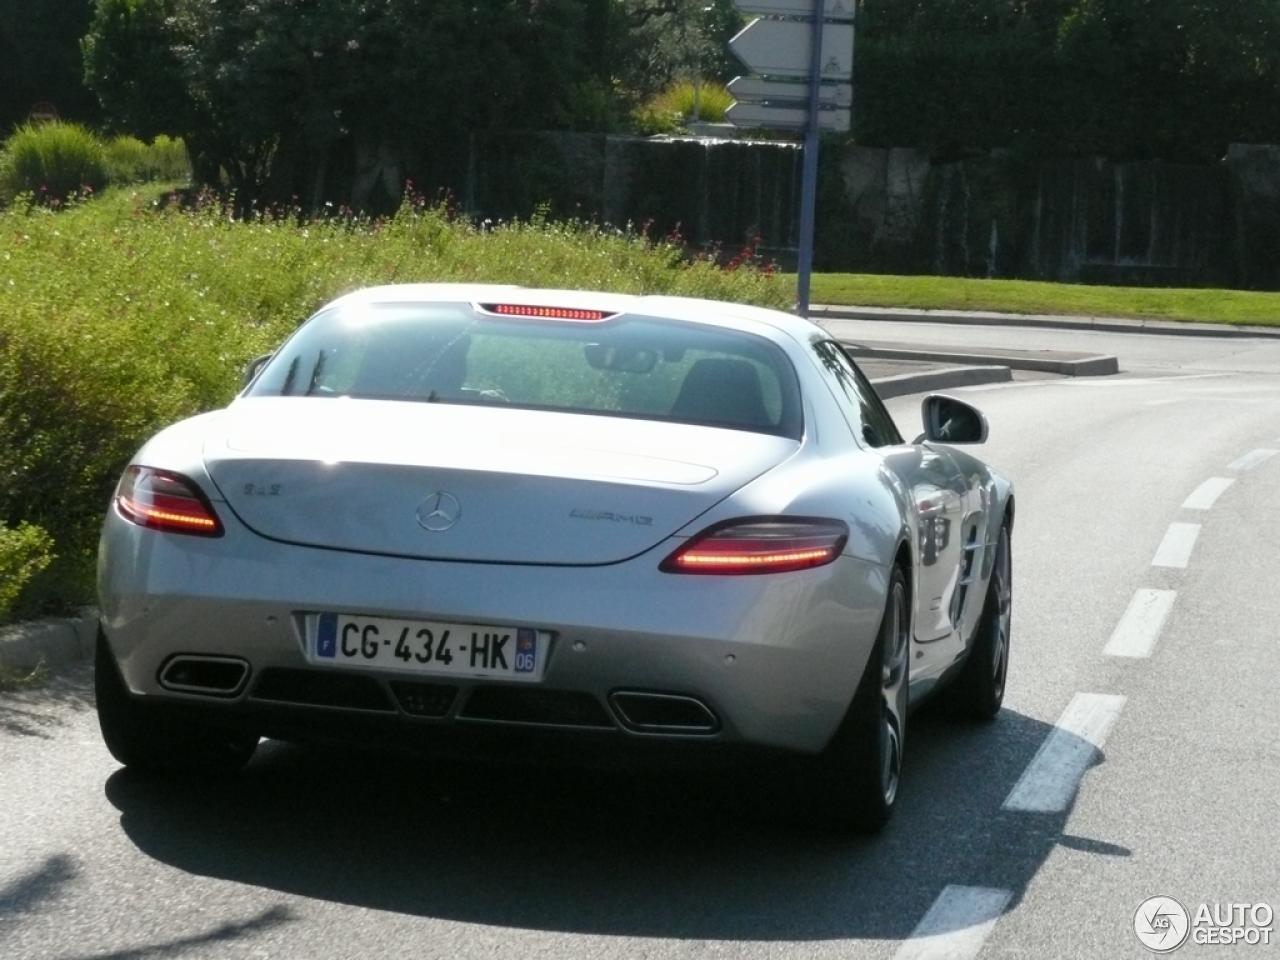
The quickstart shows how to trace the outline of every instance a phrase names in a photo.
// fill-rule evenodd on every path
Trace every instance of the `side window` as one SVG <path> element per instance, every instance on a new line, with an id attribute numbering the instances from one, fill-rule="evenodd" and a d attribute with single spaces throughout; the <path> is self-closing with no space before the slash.
<path id="1" fill-rule="evenodd" d="M 862 371 L 844 349 L 840 347 L 840 353 L 845 359 L 858 387 L 866 422 L 872 424 L 882 439 L 881 445 L 902 444 L 904 441 L 891 415 L 876 392 L 873 386 Z"/>
<path id="2" fill-rule="evenodd" d="M 823 369 L 836 384 L 839 392 L 856 413 L 858 423 L 850 425 L 870 446 L 877 447 L 903 443 L 902 439 L 890 415 L 871 385 L 839 344 L 830 340 L 814 342 L 814 350 L 818 355 Z"/>

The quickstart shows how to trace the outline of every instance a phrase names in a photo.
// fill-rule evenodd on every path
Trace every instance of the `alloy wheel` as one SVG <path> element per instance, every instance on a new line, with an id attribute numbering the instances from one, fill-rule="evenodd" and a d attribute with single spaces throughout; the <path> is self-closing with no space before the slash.
<path id="1" fill-rule="evenodd" d="M 899 581 L 894 584 L 888 611 L 884 640 L 881 691 L 880 757 L 881 761 L 880 785 L 885 804 L 891 805 L 896 796 L 902 769 L 908 659 L 908 622 L 904 585 Z"/>
<path id="2" fill-rule="evenodd" d="M 1010 545 L 1007 529 L 1001 531 L 993 577 L 995 581 L 994 595 L 998 605 L 994 621 L 995 635 L 992 646 L 992 666 L 995 689 L 1002 695 L 1006 679 L 1011 628 L 1012 595 Z"/>

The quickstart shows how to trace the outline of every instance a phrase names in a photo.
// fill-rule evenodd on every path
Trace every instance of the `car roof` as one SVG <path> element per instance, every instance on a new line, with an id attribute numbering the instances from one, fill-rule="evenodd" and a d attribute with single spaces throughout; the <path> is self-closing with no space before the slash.
<path id="1" fill-rule="evenodd" d="M 806 343 L 820 328 L 808 320 L 786 312 L 739 303 L 662 295 L 638 295 L 607 292 L 523 287 L 515 285 L 457 283 L 412 283 L 374 286 L 352 292 L 326 305 L 332 307 L 364 304 L 447 301 L 474 303 L 508 302 L 526 306 L 575 308 L 653 316 L 741 328 L 763 325 Z"/>

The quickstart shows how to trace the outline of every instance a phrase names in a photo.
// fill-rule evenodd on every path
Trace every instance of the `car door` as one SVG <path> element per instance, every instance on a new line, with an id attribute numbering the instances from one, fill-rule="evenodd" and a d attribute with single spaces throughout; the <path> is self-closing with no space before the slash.
<path id="1" fill-rule="evenodd" d="M 962 481 L 953 459 L 946 450 L 928 444 L 901 444 L 883 449 L 886 466 L 899 476 L 911 493 L 917 516 L 917 554 L 918 560 L 916 638 L 922 642 L 941 641 L 951 635 L 955 627 L 956 604 L 962 549 L 961 531 L 965 504 Z"/>
<path id="2" fill-rule="evenodd" d="M 864 444 L 877 452 L 910 495 L 916 519 L 915 647 L 911 672 L 914 677 L 939 672 L 959 654 L 956 627 L 960 610 L 962 566 L 966 558 L 964 531 L 972 525 L 965 520 L 972 507 L 968 487 L 954 456 L 944 445 L 906 443 L 870 382 L 836 341 L 821 341 L 814 345 L 853 430 Z"/>

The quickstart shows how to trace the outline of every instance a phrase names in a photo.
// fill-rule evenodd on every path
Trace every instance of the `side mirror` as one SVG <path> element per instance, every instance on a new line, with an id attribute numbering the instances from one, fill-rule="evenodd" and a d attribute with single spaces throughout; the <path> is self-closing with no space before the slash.
<path id="1" fill-rule="evenodd" d="M 960 400 L 942 395 L 928 395 L 922 403 L 922 417 L 925 432 L 919 440 L 955 444 L 976 444 L 985 442 L 988 437 L 988 424 L 982 413 L 974 407 Z"/>
<path id="2" fill-rule="evenodd" d="M 256 378 L 259 373 L 266 364 L 274 355 L 274 353 L 268 353 L 254 359 L 247 364 L 243 374 L 242 389 L 247 388 Z"/>

